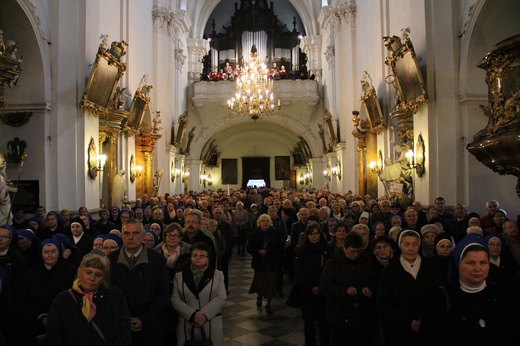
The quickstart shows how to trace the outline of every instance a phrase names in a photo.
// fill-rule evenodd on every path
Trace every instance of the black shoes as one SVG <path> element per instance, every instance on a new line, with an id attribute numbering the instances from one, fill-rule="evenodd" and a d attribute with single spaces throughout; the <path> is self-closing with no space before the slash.
<path id="1" fill-rule="evenodd" d="M 272 314 L 274 313 L 273 310 L 270 305 L 266 305 L 266 311 L 268 314 Z"/>
<path id="2" fill-rule="evenodd" d="M 262 298 L 257 298 L 256 302 L 256 306 L 259 308 L 263 307 L 262 306 Z"/>

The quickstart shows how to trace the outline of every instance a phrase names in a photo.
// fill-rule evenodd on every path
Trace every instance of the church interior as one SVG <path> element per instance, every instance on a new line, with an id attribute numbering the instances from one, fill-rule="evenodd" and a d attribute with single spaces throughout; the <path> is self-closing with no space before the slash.
<path id="1" fill-rule="evenodd" d="M 334 193 L 378 196 L 387 195 L 406 204 L 416 200 L 430 206 L 441 195 L 449 207 L 460 201 L 476 212 L 484 214 L 486 200 L 496 199 L 504 209 L 517 215 L 520 170 L 518 120 L 520 77 L 517 59 L 502 63 L 510 73 L 498 78 L 492 54 L 508 57 L 518 51 L 518 38 L 509 39 L 520 33 L 520 2 L 513 0 L 159 0 L 4 0 L 0 2 L 0 79 L 0 151 L 6 156 L 6 176 L 20 188 L 14 203 L 31 210 L 42 204 L 49 210 L 107 207 L 122 200 L 132 202 L 145 193 L 150 196 L 208 190 L 238 190 L 251 185 L 296 189 L 325 188 Z"/>

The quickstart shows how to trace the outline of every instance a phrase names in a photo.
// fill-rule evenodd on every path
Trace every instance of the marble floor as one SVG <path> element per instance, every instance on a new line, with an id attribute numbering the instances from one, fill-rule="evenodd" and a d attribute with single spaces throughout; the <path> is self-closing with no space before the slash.
<path id="1" fill-rule="evenodd" d="M 256 294 L 247 294 L 253 277 L 253 271 L 251 267 L 251 256 L 246 254 L 245 256 L 233 256 L 229 264 L 229 296 L 223 310 L 225 345 L 246 345 L 250 346 L 263 345 L 304 345 L 303 320 L 301 316 L 301 310 L 288 307 L 285 303 L 292 284 L 286 282 L 284 288 L 285 297 L 275 297 L 271 304 L 274 312 L 271 316 L 265 312 L 265 298 L 262 309 L 256 308 Z"/>

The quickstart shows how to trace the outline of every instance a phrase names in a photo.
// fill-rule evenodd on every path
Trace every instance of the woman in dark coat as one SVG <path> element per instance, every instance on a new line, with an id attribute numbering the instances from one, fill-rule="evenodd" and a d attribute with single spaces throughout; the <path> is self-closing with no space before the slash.
<path id="1" fill-rule="evenodd" d="M 125 298 L 122 293 L 117 287 L 110 285 L 110 263 L 106 256 L 91 252 L 84 257 L 78 269 L 78 276 L 72 285 L 72 289 L 66 290 L 59 294 L 52 304 L 49 314 L 46 341 L 47 345 L 69 345 L 73 346 L 88 345 L 116 345 L 127 346 L 132 344 L 131 333 L 130 316 Z"/>
<path id="2" fill-rule="evenodd" d="M 31 268 L 40 263 L 41 255 L 40 240 L 36 237 L 34 232 L 30 229 L 18 229 L 18 237 L 20 252 L 26 260 L 27 264 L 27 268 Z"/>
<path id="3" fill-rule="evenodd" d="M 420 235 L 414 230 L 405 230 L 399 235 L 398 244 L 400 251 L 400 256 L 396 256 L 391 262 L 381 273 L 378 286 L 378 307 L 387 346 L 414 346 L 419 345 L 419 331 L 424 305 L 435 286 L 432 270 L 430 263 L 422 259 L 419 254 L 420 242 Z"/>
<path id="4" fill-rule="evenodd" d="M 372 298 L 377 283 L 376 274 L 368 258 L 362 255 L 363 251 L 363 241 L 360 235 L 355 232 L 347 234 L 343 248 L 335 253 L 333 258 L 326 262 L 321 276 L 320 285 L 321 293 L 326 297 L 326 319 L 329 326 L 331 341 L 331 345 L 336 346 L 347 345 L 371 345 L 371 331 L 374 327 L 375 305 Z"/>
<path id="5" fill-rule="evenodd" d="M 254 270 L 254 277 L 248 294 L 257 293 L 257 307 L 261 309 L 263 297 L 267 298 L 266 310 L 269 315 L 273 313 L 271 305 L 271 301 L 276 292 L 277 275 L 277 271 L 282 262 L 284 249 L 282 243 L 282 235 L 273 228 L 271 218 L 266 214 L 261 214 L 258 219 L 258 228 L 251 233 L 246 249 L 252 256 L 252 263 L 251 265 Z"/>
<path id="6" fill-rule="evenodd" d="M 295 271 L 296 289 L 298 289 L 302 299 L 301 304 L 302 314 L 304 321 L 305 343 L 306 346 L 316 345 L 315 324 L 317 322 L 320 335 L 320 345 L 329 345 L 329 331 L 325 317 L 325 311 L 323 307 L 325 304 L 325 297 L 321 294 L 320 287 L 320 279 L 323 267 L 327 260 L 332 256 L 333 250 L 331 246 L 327 244 L 327 240 L 322 232 L 319 224 L 310 224 L 304 232 L 305 238 L 303 245 L 297 252 L 295 260 Z"/>
<path id="7" fill-rule="evenodd" d="M 61 245 L 56 239 L 46 239 L 41 244 L 40 254 L 41 260 L 39 264 L 28 270 L 24 280 L 24 284 L 19 291 L 20 300 L 27 310 L 30 319 L 35 327 L 36 335 L 45 334 L 49 310 L 53 301 L 59 293 L 71 287 L 73 281 L 77 271 L 75 267 L 61 258 Z"/>

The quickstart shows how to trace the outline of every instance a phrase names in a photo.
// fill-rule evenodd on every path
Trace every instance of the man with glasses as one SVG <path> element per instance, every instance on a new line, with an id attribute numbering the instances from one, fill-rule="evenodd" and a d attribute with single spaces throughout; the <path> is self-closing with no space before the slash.
<path id="1" fill-rule="evenodd" d="M 209 263 L 212 268 L 217 268 L 217 259 L 215 247 L 213 241 L 200 230 L 200 224 L 202 220 L 203 216 L 202 211 L 195 209 L 190 209 L 184 213 L 184 228 L 185 232 L 182 240 L 189 244 L 194 244 L 198 242 L 204 242 L 210 247 L 211 251 L 211 257 Z"/>

